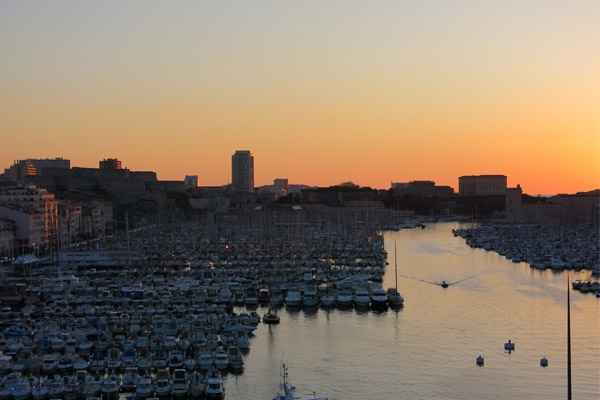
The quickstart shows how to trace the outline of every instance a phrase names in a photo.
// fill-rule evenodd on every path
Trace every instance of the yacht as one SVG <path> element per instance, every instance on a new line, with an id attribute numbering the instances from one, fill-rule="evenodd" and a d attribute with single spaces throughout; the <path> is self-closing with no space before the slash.
<path id="1" fill-rule="evenodd" d="M 184 369 L 176 369 L 173 374 L 172 382 L 172 386 L 171 393 L 174 398 L 184 398 L 188 395 L 189 387 L 186 370 Z"/>
<path id="2" fill-rule="evenodd" d="M 272 306 L 277 307 L 283 305 L 285 298 L 282 291 L 277 289 L 273 291 L 271 297 L 270 302 Z"/>
<path id="3" fill-rule="evenodd" d="M 55 371 L 58 365 L 58 356 L 54 354 L 49 354 L 42 357 L 42 370 L 44 374 L 48 375 L 52 375 Z"/>
<path id="4" fill-rule="evenodd" d="M 302 306 L 305 307 L 314 307 L 318 306 L 319 302 L 319 299 L 317 295 L 317 291 L 313 289 L 308 289 L 310 290 L 305 290 L 302 297 Z"/>
<path id="5" fill-rule="evenodd" d="M 125 369 L 125 373 L 122 380 L 122 390 L 126 392 L 134 392 L 139 382 L 140 378 L 137 367 L 129 367 Z"/>
<path id="6" fill-rule="evenodd" d="M 236 370 L 238 371 L 243 369 L 243 357 L 240 350 L 238 346 L 232 345 L 227 348 L 227 353 L 229 360 L 229 366 L 232 370 Z"/>
<path id="7" fill-rule="evenodd" d="M 140 378 L 140 379 L 135 392 L 137 397 L 141 399 L 146 399 L 153 396 L 153 386 L 151 378 L 147 376 L 144 377 Z"/>
<path id="8" fill-rule="evenodd" d="M 79 382 L 73 377 L 66 377 L 66 380 L 64 392 L 64 400 L 76 400 L 80 397 L 81 391 L 81 386 Z"/>
<path id="9" fill-rule="evenodd" d="M 165 369 L 157 371 L 157 376 L 155 388 L 155 393 L 156 397 L 160 398 L 169 397 L 171 393 L 171 383 L 169 371 Z"/>
<path id="10" fill-rule="evenodd" d="M 202 351 L 199 356 L 198 358 L 198 362 L 197 364 L 199 369 L 204 370 L 208 370 L 212 367 L 213 363 L 213 359 L 212 354 L 208 351 Z"/>
<path id="11" fill-rule="evenodd" d="M 299 290 L 289 290 L 287 293 L 285 300 L 286 307 L 300 307 L 302 302 L 302 296 Z"/>
<path id="12" fill-rule="evenodd" d="M 117 400 L 120 388 L 120 380 L 119 376 L 115 374 L 111 374 L 107 378 L 102 385 L 101 390 L 102 398 L 106 400 Z"/>
<path id="13" fill-rule="evenodd" d="M 212 368 L 207 372 L 206 377 L 206 381 L 207 383 L 205 392 L 206 398 L 211 399 L 223 399 L 224 397 L 225 389 L 221 374 L 218 369 Z"/>
<path id="14" fill-rule="evenodd" d="M 229 359 L 227 355 L 223 350 L 219 349 L 219 351 L 215 352 L 214 358 L 215 362 L 215 367 L 220 370 L 225 370 L 229 368 Z"/>

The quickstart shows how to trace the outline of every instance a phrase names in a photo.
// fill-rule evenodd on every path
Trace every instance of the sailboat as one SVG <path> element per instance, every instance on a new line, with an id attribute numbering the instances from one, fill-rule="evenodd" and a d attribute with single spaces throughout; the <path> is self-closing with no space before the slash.
<path id="1" fill-rule="evenodd" d="M 281 317 L 277 316 L 276 311 L 271 307 L 273 306 L 269 305 L 268 311 L 265 313 L 262 319 L 263 323 L 270 324 L 275 324 L 280 322 L 280 318 Z"/>
<path id="2" fill-rule="evenodd" d="M 296 387 L 292 386 L 288 386 L 287 376 L 288 377 L 286 364 L 282 364 L 282 372 L 281 374 L 282 380 L 279 386 L 279 390 L 273 400 L 329 400 L 324 397 L 317 397 L 314 393 L 310 395 L 299 395 L 294 393 Z"/>
<path id="3" fill-rule="evenodd" d="M 397 266 L 396 239 L 394 242 L 395 272 L 395 288 L 388 288 L 386 292 L 387 297 L 389 306 L 393 308 L 399 308 L 403 306 L 404 300 L 398 291 L 397 286 L 398 279 Z"/>
<path id="4" fill-rule="evenodd" d="M 325 295 L 320 298 L 321 306 L 324 308 L 332 308 L 335 304 L 337 296 L 336 297 L 335 293 L 330 293 L 331 266 L 331 262 L 327 261 L 328 268 L 327 281 L 326 291 Z"/>

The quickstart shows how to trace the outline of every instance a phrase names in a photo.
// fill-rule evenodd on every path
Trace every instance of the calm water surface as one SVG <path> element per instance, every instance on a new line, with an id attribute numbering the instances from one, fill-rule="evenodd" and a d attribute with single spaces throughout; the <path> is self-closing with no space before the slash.
<path id="1" fill-rule="evenodd" d="M 279 311 L 281 323 L 275 326 L 260 324 L 251 341 L 251 349 L 245 358 L 245 370 L 242 375 L 226 375 L 226 399 L 272 399 L 278 389 L 281 359 L 288 364 L 289 380 L 299 394 L 315 393 L 333 400 L 372 399 L 564 399 L 566 395 L 566 272 L 538 271 L 523 263 L 514 263 L 494 253 L 467 247 L 463 239 L 454 237 L 451 231 L 458 223 L 429 224 L 426 229 L 386 232 L 384 237 L 389 261 L 383 287 L 394 286 L 394 241 L 397 246 L 398 278 L 398 287 L 405 300 L 405 307 L 401 311 L 367 312 L 352 310 Z M 600 349 L 599 300 L 594 295 L 573 292 L 571 296 L 573 399 L 600 399 Z M 453 282 L 471 276 L 475 276 L 446 289 L 403 276 L 434 282 Z M 516 343 L 516 351 L 509 354 L 503 350 L 503 344 L 509 339 Z M 572 272 L 571 279 L 588 278 L 589 272 Z M 477 367 L 475 360 L 478 355 L 485 357 L 485 367 Z M 541 368 L 538 361 L 545 356 L 549 361 L 549 367 Z"/>

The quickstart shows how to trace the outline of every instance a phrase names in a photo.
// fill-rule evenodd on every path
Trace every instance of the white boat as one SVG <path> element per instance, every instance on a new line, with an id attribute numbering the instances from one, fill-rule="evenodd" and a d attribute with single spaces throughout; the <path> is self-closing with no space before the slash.
<path id="1" fill-rule="evenodd" d="M 95 349 L 92 355 L 91 368 L 92 371 L 98 373 L 105 370 L 106 368 L 106 359 L 105 355 L 103 351 L 99 349 Z"/>
<path id="2" fill-rule="evenodd" d="M 215 366 L 217 369 L 221 370 L 225 370 L 229 368 L 229 360 L 227 354 L 222 351 L 224 350 L 219 349 L 219 351 L 215 352 L 214 358 Z"/>
<path id="3" fill-rule="evenodd" d="M 183 398 L 188 395 L 189 387 L 186 370 L 184 369 L 176 369 L 173 374 L 172 380 L 172 384 L 171 393 L 174 398 Z"/>
<path id="4" fill-rule="evenodd" d="M 101 388 L 104 380 L 100 375 L 96 375 L 83 384 L 82 393 L 82 397 L 86 398 L 95 397 L 99 397 Z"/>
<path id="5" fill-rule="evenodd" d="M 87 371 L 90 367 L 91 363 L 88 361 L 82 358 L 80 358 L 76 360 L 74 364 L 74 370 L 77 371 Z"/>
<path id="6" fill-rule="evenodd" d="M 188 371 L 192 371 L 196 369 L 197 363 L 196 359 L 192 356 L 188 356 L 184 361 L 184 366 Z"/>
<path id="7" fill-rule="evenodd" d="M 121 368 L 122 360 L 122 356 L 121 351 L 119 348 L 115 347 L 111 347 L 108 352 L 107 360 L 107 364 L 106 364 L 109 371 L 119 372 Z"/>
<path id="8" fill-rule="evenodd" d="M 318 306 L 319 302 L 319 299 L 317 295 L 317 291 L 312 289 L 308 290 L 305 290 L 302 296 L 302 306 L 305 307 L 314 307 Z"/>
<path id="9" fill-rule="evenodd" d="M 287 307 L 300 307 L 302 302 L 302 296 L 300 292 L 296 290 L 289 290 L 286 296 L 285 303 Z"/>
<path id="10" fill-rule="evenodd" d="M 373 285 L 371 288 L 371 294 L 370 292 L 371 300 L 371 305 L 373 309 L 379 310 L 384 309 L 388 307 L 388 298 L 385 291 L 381 286 L 377 285 Z"/>
<path id="11" fill-rule="evenodd" d="M 49 354 L 42 357 L 42 370 L 44 374 L 49 375 L 53 374 L 55 371 L 58 365 L 58 356 L 54 354 Z"/>
<path id="12" fill-rule="evenodd" d="M 145 377 L 140 378 L 139 382 L 136 388 L 136 396 L 142 399 L 146 399 L 152 397 L 153 393 L 153 386 L 152 381 L 150 377 L 145 376 Z"/>
<path id="13" fill-rule="evenodd" d="M 172 350 L 169 354 L 168 361 L 169 369 L 174 370 L 183 366 L 184 359 L 182 350 Z"/>
<path id="14" fill-rule="evenodd" d="M 198 358 L 198 368 L 202 370 L 208 370 L 212 368 L 213 362 L 213 358 L 211 353 L 207 351 L 203 351 L 205 352 L 201 352 Z"/>
<path id="15" fill-rule="evenodd" d="M 137 367 L 128 367 L 125 371 L 122 381 L 122 390 L 126 392 L 134 392 L 139 382 L 140 378 Z"/>
<path id="16" fill-rule="evenodd" d="M 292 386 L 290 387 L 287 380 L 288 376 L 287 368 L 285 364 L 282 364 L 281 380 L 278 391 L 276 395 L 272 400 L 329 400 L 324 397 L 317 397 L 314 393 L 309 395 L 299 395 L 294 392 L 296 388 Z"/>
<path id="17" fill-rule="evenodd" d="M 81 391 L 81 386 L 77 380 L 72 378 L 73 377 L 69 377 L 65 385 L 64 394 L 64 400 L 76 400 L 80 397 Z"/>
<path id="18" fill-rule="evenodd" d="M 223 399 L 224 397 L 225 389 L 221 374 L 216 368 L 212 368 L 207 372 L 206 377 L 206 391 L 205 389 L 206 398 L 211 399 Z"/>
<path id="19" fill-rule="evenodd" d="M 118 397 L 120 386 L 120 379 L 118 375 L 112 374 L 102 383 L 101 392 L 103 399 L 108 400 L 116 400 Z"/>
<path id="20" fill-rule="evenodd" d="M 149 357 L 139 357 L 137 363 L 138 370 L 141 374 L 145 374 L 148 373 L 152 366 L 152 359 Z"/>
<path id="21" fill-rule="evenodd" d="M 246 291 L 245 302 L 246 306 L 254 306 L 258 304 L 258 295 L 256 289 L 252 288 L 251 288 Z"/>
<path id="22" fill-rule="evenodd" d="M 18 372 L 10 372 L 4 379 L 4 384 L 0 386 L 0 400 L 9 400 L 12 396 L 12 387 L 18 383 L 22 381 L 22 374 Z"/>
<path id="23" fill-rule="evenodd" d="M 371 299 L 369 293 L 367 289 L 363 287 L 360 287 L 355 290 L 354 299 L 354 304 L 356 308 L 360 308 L 364 309 L 369 307 L 370 305 Z"/>
<path id="24" fill-rule="evenodd" d="M 5 355 L 0 355 L 0 375 L 2 376 L 6 375 L 12 371 L 13 369 L 13 359 L 11 356 Z"/>
<path id="25" fill-rule="evenodd" d="M 388 305 L 393 308 L 397 309 L 403 307 L 404 299 L 400 294 L 397 289 L 398 284 L 397 283 L 398 274 L 397 271 L 396 240 L 394 243 L 394 251 L 395 263 L 394 261 L 395 269 L 395 287 L 391 288 L 391 287 L 387 289 L 386 293 L 388 301 Z"/>
<path id="26" fill-rule="evenodd" d="M 170 375 L 167 369 L 162 369 L 157 372 L 157 377 L 155 386 L 154 391 L 156 397 L 160 398 L 169 397 L 171 393 L 171 386 Z"/>
<path id="27" fill-rule="evenodd" d="M 14 385 L 12 389 L 12 396 L 13 400 L 26 400 L 30 397 L 32 392 L 32 388 L 30 383 L 28 380 L 24 380 Z"/>
<path id="28" fill-rule="evenodd" d="M 227 353 L 229 360 L 229 365 L 232 370 L 242 370 L 243 368 L 243 357 L 241 352 L 238 346 L 232 345 L 227 348 Z"/>
<path id="29" fill-rule="evenodd" d="M 352 307 L 354 299 L 353 295 L 351 291 L 342 289 L 338 293 L 337 297 L 336 302 L 337 307 L 341 308 L 345 308 Z"/>
<path id="30" fill-rule="evenodd" d="M 137 355 L 135 349 L 130 347 L 130 348 L 125 349 L 125 350 L 122 355 L 122 364 L 123 368 L 127 368 L 131 367 L 136 366 L 137 362 Z"/>
<path id="31" fill-rule="evenodd" d="M 70 357 L 72 356 L 65 355 L 64 356 L 60 358 L 59 363 L 58 363 L 56 368 L 58 372 L 58 374 L 63 375 L 65 375 L 71 373 L 73 369 L 74 365 L 74 360 Z"/>
<path id="32" fill-rule="evenodd" d="M 196 399 L 204 396 L 205 390 L 205 385 L 204 378 L 199 372 L 194 372 L 190 378 L 190 384 L 189 391 L 191 397 Z"/>
<path id="33" fill-rule="evenodd" d="M 50 384 L 51 381 L 48 379 L 44 379 L 43 383 L 41 380 L 32 388 L 32 393 L 31 393 L 34 400 L 44 400 L 48 397 Z"/>
<path id="34" fill-rule="evenodd" d="M 62 398 L 64 394 L 64 383 L 60 380 L 53 380 L 50 385 L 49 391 L 49 395 L 50 399 L 53 399 Z"/>
<path id="35" fill-rule="evenodd" d="M 271 305 L 275 307 L 283 305 L 285 298 L 282 291 L 280 290 L 274 290 L 272 293 L 270 301 Z"/>
<path id="36" fill-rule="evenodd" d="M 236 343 L 239 348 L 243 350 L 248 350 L 250 347 L 248 336 L 248 334 L 243 330 L 238 330 L 236 334 Z"/>

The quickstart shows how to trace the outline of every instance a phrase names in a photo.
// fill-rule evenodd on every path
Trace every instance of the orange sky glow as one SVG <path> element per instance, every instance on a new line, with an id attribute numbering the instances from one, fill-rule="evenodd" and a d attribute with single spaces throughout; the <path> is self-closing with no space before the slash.
<path id="1" fill-rule="evenodd" d="M 288 178 L 290 183 L 327 186 L 346 181 L 386 190 L 392 181 L 430 180 L 458 189 L 458 176 L 478 174 L 507 174 L 509 186 L 521 185 L 527 194 L 572 193 L 600 188 L 600 116 L 599 8 L 598 1 L 429 1 L 421 2 L 379 1 L 233 2 L 195 2 L 172 4 L 158 1 L 81 3 L 72 1 L 0 3 L 0 46 L 3 56 L 0 65 L 0 166 L 3 170 L 22 158 L 66 157 L 74 166 L 97 167 L 100 159 L 118 157 L 129 170 L 155 170 L 161 180 L 182 180 L 185 175 L 198 175 L 200 185 L 221 185 L 230 181 L 231 155 L 238 149 L 251 150 L 255 157 L 255 185 L 271 184 L 274 178 Z"/>

